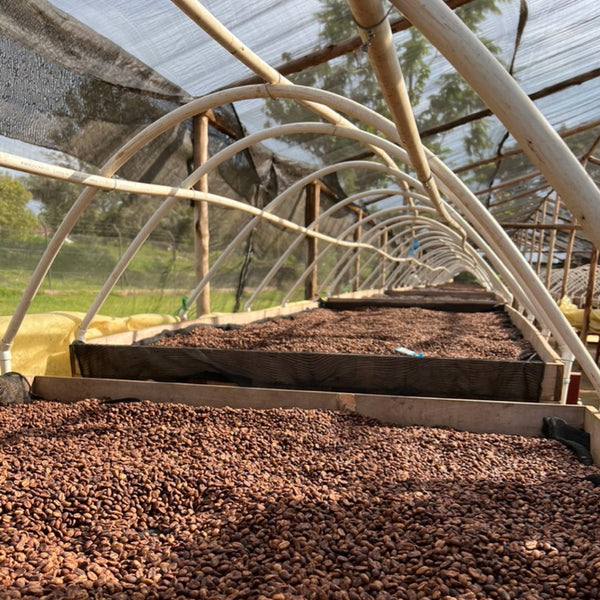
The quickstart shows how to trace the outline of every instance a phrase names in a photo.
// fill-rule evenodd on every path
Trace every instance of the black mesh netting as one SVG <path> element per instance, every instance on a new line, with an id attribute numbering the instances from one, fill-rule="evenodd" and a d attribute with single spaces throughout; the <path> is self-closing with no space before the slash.
<path id="1" fill-rule="evenodd" d="M 0 112 L 0 135 L 67 154 L 97 169 L 134 135 L 149 124 L 191 99 L 187 93 L 114 43 L 44 0 L 9 1 L 0 4 Z M 237 154 L 222 164 L 210 178 L 209 191 L 263 208 L 295 180 L 313 171 L 314 167 L 283 158 L 259 145 Z M 119 170 L 118 175 L 133 180 L 178 186 L 192 169 L 192 124 L 190 120 L 165 133 L 141 150 Z M 224 286 L 237 288 L 240 298 L 244 289 L 258 284 L 279 254 L 293 239 L 295 235 L 266 224 L 260 224 L 236 252 L 222 274 Z M 211 111 L 209 133 L 209 156 L 213 155 L 245 135 L 234 106 L 226 104 Z M 211 219 L 211 249 L 218 253 L 250 217 L 213 207 Z M 279 208 L 276 214 L 304 225 L 305 193 L 304 189 Z M 352 223 L 355 217 L 350 211 L 343 211 L 320 227 L 321 231 L 335 237 Z M 344 195 L 335 176 L 325 178 L 329 193 L 321 192 L 321 208 L 325 210 Z M 278 277 L 292 280 L 303 270 L 305 249 L 301 244 L 291 260 L 291 269 L 284 269 Z"/>

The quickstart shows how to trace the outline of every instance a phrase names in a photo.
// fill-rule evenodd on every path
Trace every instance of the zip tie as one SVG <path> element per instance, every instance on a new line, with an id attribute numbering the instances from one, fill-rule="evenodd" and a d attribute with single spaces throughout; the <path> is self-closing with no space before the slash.
<path id="1" fill-rule="evenodd" d="M 272 99 L 276 99 L 272 96 L 271 92 L 270 87 L 271 84 L 267 82 L 264 85 L 267 95 Z"/>

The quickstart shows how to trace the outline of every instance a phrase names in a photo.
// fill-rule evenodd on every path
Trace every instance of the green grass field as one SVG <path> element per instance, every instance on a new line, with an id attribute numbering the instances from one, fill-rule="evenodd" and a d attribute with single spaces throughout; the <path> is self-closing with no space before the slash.
<path id="1" fill-rule="evenodd" d="M 191 250 L 179 249 L 176 253 L 171 249 L 149 244 L 138 253 L 99 311 L 101 315 L 119 317 L 145 313 L 176 315 L 181 307 L 184 295 L 195 287 L 194 256 Z M 118 260 L 122 250 L 114 239 L 82 237 L 63 247 L 42 283 L 28 311 L 30 314 L 63 311 L 86 312 Z M 44 239 L 33 238 L 26 241 L 0 245 L 0 316 L 9 316 L 13 314 L 45 247 Z M 211 282 L 211 312 L 233 312 L 235 305 L 235 288 L 243 257 L 237 256 L 219 272 L 220 278 Z M 253 310 L 280 304 L 285 291 L 272 288 L 264 291 L 252 306 Z M 301 288 L 293 301 L 303 299 Z M 193 304 L 187 318 L 195 318 Z M 246 301 L 252 289 L 241 300 Z"/>
<path id="2" fill-rule="evenodd" d="M 153 292 L 146 290 L 127 290 L 117 289 L 107 299 L 98 313 L 106 316 L 121 317 L 145 313 L 176 315 L 181 307 L 184 293 Z M 96 291 L 70 290 L 39 290 L 28 312 L 33 313 L 42 313 L 58 311 L 66 311 L 87 312 L 96 295 Z M 234 310 L 235 296 L 233 291 L 212 289 L 211 294 L 211 312 L 230 312 Z M 22 295 L 22 291 L 1 289 L 0 294 L 0 315 L 9 316 L 13 313 Z M 271 290 L 264 293 L 251 308 L 255 310 L 275 305 L 281 301 L 283 293 L 276 290 Z M 192 318 L 196 315 L 192 306 L 187 318 Z"/>

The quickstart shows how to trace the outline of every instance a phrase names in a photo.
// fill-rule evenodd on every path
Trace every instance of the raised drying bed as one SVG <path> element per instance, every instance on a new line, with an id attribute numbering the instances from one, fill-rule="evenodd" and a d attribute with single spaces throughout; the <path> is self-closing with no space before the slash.
<path id="1" fill-rule="evenodd" d="M 600 468 L 582 463 L 562 443 L 540 437 L 544 417 L 557 417 L 590 433 L 592 454 L 599 460 L 600 419 L 589 407 L 412 398 L 116 380 L 40 377 L 34 381 L 33 390 L 44 402 L 0 409 L 2 536 L 0 540 L 0 577 L 6 598 L 189 598 L 444 598 L 596 598 L 600 592 L 596 527 Z"/>
<path id="2" fill-rule="evenodd" d="M 349 331 L 353 334 L 343 341 L 344 346 L 331 350 L 325 338 L 313 335 L 313 346 L 300 350 L 294 350 L 293 324 L 301 322 L 301 318 L 285 320 L 288 348 L 272 349 L 262 343 L 262 349 L 215 347 L 156 346 L 157 330 L 109 337 L 87 344 L 75 344 L 71 347 L 75 373 L 87 377 L 204 383 L 218 382 L 245 386 L 436 397 L 465 398 L 503 401 L 550 402 L 559 400 L 562 382 L 562 366 L 556 354 L 524 318 L 508 307 L 502 307 L 500 318 L 505 327 L 507 321 L 523 340 L 512 340 L 518 350 L 516 355 L 481 358 L 471 355 L 456 358 L 449 355 L 433 355 L 432 348 L 450 348 L 452 339 L 432 334 L 430 348 L 421 359 L 394 353 L 394 347 L 410 345 L 406 342 L 407 332 L 391 335 L 392 326 L 402 324 L 401 312 L 382 329 L 388 334 L 386 355 L 371 350 L 367 334 L 358 332 L 358 326 L 368 313 L 363 311 L 345 312 L 345 322 L 338 327 L 337 339 Z M 185 328 L 163 328 L 159 335 L 180 336 L 182 332 L 217 325 L 224 331 L 278 316 L 274 311 L 267 315 L 262 310 L 259 314 L 221 315 L 219 324 L 211 317 L 187 324 Z M 488 335 L 488 341 L 493 342 L 494 332 L 486 332 L 478 323 L 496 314 L 488 310 L 480 313 L 451 313 L 460 322 L 453 335 L 469 334 L 471 342 L 465 346 L 474 346 L 477 339 Z M 522 356 L 524 339 L 531 351 Z M 423 330 L 423 322 L 413 324 L 413 330 Z M 311 304 L 312 314 L 320 314 L 316 304 Z M 368 350 L 364 354 L 359 350 L 365 343 Z M 476 329 L 467 332 L 466 322 Z M 369 300 L 364 298 L 360 301 L 364 306 Z M 421 316 L 429 312 L 423 309 Z M 287 315 L 294 313 L 288 308 Z"/>

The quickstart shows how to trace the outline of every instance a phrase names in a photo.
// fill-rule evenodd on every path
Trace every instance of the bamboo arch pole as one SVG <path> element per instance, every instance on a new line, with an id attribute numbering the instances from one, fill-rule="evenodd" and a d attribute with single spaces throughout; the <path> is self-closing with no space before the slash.
<path id="1" fill-rule="evenodd" d="M 509 74 L 461 20 L 440 0 L 391 0 L 392 4 L 429 39 L 455 68 L 503 123 L 530 159 L 538 168 L 568 206 L 596 247 L 600 247 L 600 191 L 591 178 L 563 140 L 549 124 L 528 97 Z"/>
<path id="2" fill-rule="evenodd" d="M 294 86 L 292 82 L 248 48 L 221 23 L 197 0 L 171 0 L 180 10 L 238 60 L 267 82 L 271 84 Z M 302 104 L 329 122 L 346 127 L 355 128 L 354 124 L 346 119 L 328 106 L 310 101 L 301 101 Z M 395 167 L 392 159 L 376 147 L 374 151 L 388 166 Z"/>
<path id="3" fill-rule="evenodd" d="M 433 205 L 447 222 L 459 230 L 458 224 L 452 220 L 440 198 L 435 181 L 425 155 L 395 48 L 390 24 L 381 0 L 348 0 L 355 21 L 359 28 L 361 38 L 366 48 L 383 96 L 390 111 L 402 144 L 408 154 L 410 162 Z"/>

